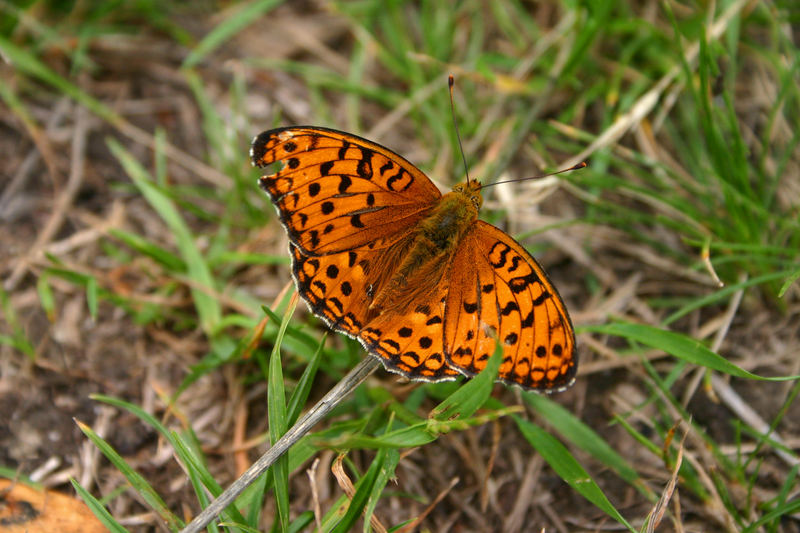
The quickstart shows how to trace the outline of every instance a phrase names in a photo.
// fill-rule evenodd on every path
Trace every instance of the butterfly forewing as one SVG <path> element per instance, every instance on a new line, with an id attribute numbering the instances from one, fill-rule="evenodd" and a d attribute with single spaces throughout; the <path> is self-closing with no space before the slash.
<path id="1" fill-rule="evenodd" d="M 557 292 L 533 257 L 509 235 L 489 224 L 478 220 L 474 228 L 464 239 L 454 257 L 451 269 L 450 287 L 446 302 L 444 344 L 449 364 L 468 375 L 473 375 L 483 369 L 497 342 L 503 345 L 503 359 L 499 374 L 501 380 L 527 388 L 549 391 L 561 390 L 572 383 L 577 366 L 573 328 L 565 307 Z"/>
<path id="2" fill-rule="evenodd" d="M 280 161 L 285 165 L 274 174 L 262 177 L 259 185 L 269 194 L 293 243 L 307 256 L 340 252 L 371 244 L 393 236 L 419 222 L 441 196 L 435 185 L 420 171 L 403 158 L 381 146 L 356 136 L 333 130 L 311 127 L 291 127 L 267 131 L 257 136 L 253 143 L 251 154 L 255 166 L 264 167 Z"/>

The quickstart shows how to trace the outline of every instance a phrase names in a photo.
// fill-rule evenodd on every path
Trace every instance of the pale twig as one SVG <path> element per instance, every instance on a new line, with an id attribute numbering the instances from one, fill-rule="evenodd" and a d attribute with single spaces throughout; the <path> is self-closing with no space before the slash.
<path id="1" fill-rule="evenodd" d="M 235 481 L 205 509 L 199 514 L 183 529 L 181 533 L 197 533 L 201 531 L 210 523 L 250 485 L 268 469 L 280 457 L 322 419 L 344 398 L 368 377 L 380 364 L 377 358 L 368 355 L 340 381 L 242 475 Z"/>

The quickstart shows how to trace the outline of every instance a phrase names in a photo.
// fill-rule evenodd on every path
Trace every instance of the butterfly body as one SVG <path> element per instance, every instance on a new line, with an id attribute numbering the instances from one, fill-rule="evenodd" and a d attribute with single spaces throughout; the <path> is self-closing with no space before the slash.
<path id="1" fill-rule="evenodd" d="M 434 205 L 428 214 L 417 225 L 407 238 L 412 242 L 403 256 L 402 261 L 393 273 L 387 287 L 376 293 L 369 307 L 380 309 L 392 304 L 397 310 L 406 311 L 417 299 L 417 294 L 427 294 L 431 287 L 439 284 L 465 234 L 474 226 L 482 200 L 479 183 L 474 181 L 456 185 L 453 191 L 442 196 Z"/>
<path id="2" fill-rule="evenodd" d="M 477 219 L 482 202 L 481 185 L 474 179 L 457 185 L 444 196 L 422 172 L 397 154 L 373 142 L 347 133 L 316 127 L 302 126 L 266 131 L 255 138 L 251 152 L 254 164 L 261 167 L 283 161 L 283 168 L 260 179 L 260 186 L 269 194 L 289 235 L 293 275 L 299 292 L 312 311 L 333 329 L 358 339 L 371 354 L 381 359 L 387 369 L 417 380 L 438 381 L 481 372 L 498 342 L 504 347 L 499 379 L 529 389 L 553 392 L 571 385 L 577 368 L 574 333 L 566 308 L 542 269 L 520 244 L 496 227 Z"/>

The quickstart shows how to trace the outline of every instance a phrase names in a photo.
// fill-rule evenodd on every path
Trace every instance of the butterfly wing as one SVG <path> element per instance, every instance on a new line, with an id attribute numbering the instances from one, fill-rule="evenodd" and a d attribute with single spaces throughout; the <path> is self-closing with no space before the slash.
<path id="1" fill-rule="evenodd" d="M 403 240 L 383 250 L 374 250 L 364 247 L 342 253 L 319 256 L 305 256 L 295 244 L 290 246 L 293 273 L 298 290 L 314 314 L 320 317 L 333 329 L 358 339 L 369 353 L 381 359 L 387 369 L 413 379 L 432 381 L 451 379 L 460 374 L 445 363 L 442 328 L 445 290 L 442 286 L 429 292 L 427 298 L 418 302 L 414 307 L 402 310 L 390 309 L 380 311 L 370 307 L 375 292 L 385 281 L 384 273 L 389 271 L 388 265 L 395 263 L 405 250 Z"/>
<path id="2" fill-rule="evenodd" d="M 507 383 L 520 385 L 524 388 L 550 392 L 562 390 L 572 384 L 577 368 L 577 357 L 573 327 L 565 306 L 556 290 L 534 258 L 508 234 L 483 221 L 477 221 L 473 229 L 467 234 L 455 253 L 452 264 L 444 318 L 444 347 L 448 364 L 469 376 L 481 371 L 494 351 L 496 341 L 503 344 L 503 358 L 498 378 Z"/>
<path id="3" fill-rule="evenodd" d="M 292 242 L 304 255 L 313 256 L 342 252 L 364 246 L 374 246 L 380 242 L 388 245 L 418 222 L 442 196 L 439 190 L 423 173 L 399 155 L 375 143 L 348 133 L 317 127 L 302 126 L 269 130 L 255 137 L 251 150 L 252 161 L 256 166 L 265 167 L 277 162 L 286 163 L 277 173 L 260 178 L 260 185 L 271 197 Z"/>

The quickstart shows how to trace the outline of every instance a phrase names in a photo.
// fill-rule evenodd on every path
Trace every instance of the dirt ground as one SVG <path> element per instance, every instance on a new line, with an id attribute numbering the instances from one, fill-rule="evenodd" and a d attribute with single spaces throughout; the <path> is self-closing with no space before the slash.
<path id="1" fill-rule="evenodd" d="M 274 125 L 278 109 L 284 124 L 315 123 L 313 99 L 323 95 L 339 120 L 348 96 L 331 90 L 310 92 L 300 76 L 281 70 L 259 70 L 235 58 L 258 57 L 268 41 L 271 59 L 305 60 L 339 69 L 353 38 L 346 18 L 320 8 L 299 16 L 300 7 L 284 5 L 259 24 L 245 28 L 196 69 L 206 96 L 228 123 L 221 134 L 238 153 L 210 151 L 202 107 L 180 67 L 187 53 L 173 39 L 149 26 L 138 33 L 92 39 L 84 53 L 93 68 L 73 77 L 71 57 L 58 45 L 39 53 L 46 65 L 122 118 L 118 123 L 4 63 L 1 78 L 21 96 L 24 113 L 6 106 L 0 116 L 0 256 L 4 318 L 0 327 L 0 466 L 71 495 L 70 477 L 100 498 L 114 494 L 109 511 L 131 531 L 165 530 L 163 524 L 78 428 L 76 420 L 87 424 L 107 440 L 159 493 L 176 515 L 190 517 L 200 510 L 185 473 L 156 431 L 131 414 L 89 398 L 93 393 L 112 396 L 140 406 L 179 432 L 191 426 L 208 457 L 211 472 L 224 487 L 266 448 L 266 384 L 257 364 L 247 359 L 221 364 L 186 386 L 173 405 L 169 400 L 197 364 L 209 355 L 208 338 L 198 326 L 189 283 L 121 242 L 114 230 L 133 232 L 175 253 L 175 237 L 132 183 L 107 139 L 114 139 L 150 172 L 165 164 L 171 185 L 187 196 L 173 198 L 204 252 L 220 245 L 214 228 L 234 215 L 220 198 L 231 193 L 231 167 L 252 187 L 239 194 L 260 196 L 247 155 L 251 136 Z M 689 433 L 686 458 L 700 473 L 702 489 L 678 491 L 680 519 L 668 518 L 661 530 L 707 531 L 739 529 L 719 496 L 697 497 L 717 483 L 744 513 L 756 517 L 796 469 L 800 434 L 800 407 L 791 401 L 794 384 L 732 379 L 700 367 L 677 370 L 672 392 L 683 404 L 647 402 L 654 389 L 641 362 L 647 359 L 661 375 L 674 370 L 676 361 L 663 352 L 643 350 L 643 357 L 618 357 L 629 346 L 612 337 L 580 333 L 581 365 L 576 386 L 554 398 L 632 464 L 655 495 L 667 485 L 671 472 L 657 452 L 636 440 L 617 416 L 657 447 L 655 420 L 689 418 L 706 433 Z M 390 483 L 375 513 L 385 525 L 396 526 L 430 509 L 419 531 L 595 531 L 623 529 L 570 488 L 525 441 L 509 418 L 503 419 L 443 436 L 428 446 L 403 451 L 395 482 Z M 545 238 L 563 241 L 540 255 L 579 327 L 621 316 L 655 324 L 666 315 L 653 300 L 703 295 L 713 290 L 707 274 L 690 275 L 648 249 L 634 247 L 618 229 L 587 224 L 561 229 Z M 719 350 L 743 369 L 765 376 L 800 374 L 800 307 L 796 289 L 779 303 L 753 289 L 732 306 L 716 305 L 692 312 L 669 327 L 701 340 L 721 334 Z M 259 304 L 272 305 L 292 281 L 286 264 L 217 263 L 214 268 L 224 285 L 216 295 L 226 313 L 260 319 Z M 616 507 L 638 527 L 654 503 L 585 451 L 569 448 Z M 313 475 L 316 496 L 303 467 L 291 477 L 292 512 L 312 510 L 316 497 L 325 513 L 343 493 L 330 471 L 336 453 L 325 450 Z M 269 211 L 270 224 L 230 224 L 226 246 L 232 250 L 285 257 L 285 234 Z M 759 468 L 741 468 L 757 482 L 732 478 L 720 464 L 757 449 L 751 434 L 741 428 L 772 420 L 787 409 L 776 429 L 788 451 L 782 456 L 770 445 L 755 459 Z M 585 214 L 584 202 L 565 188 L 548 197 L 540 221 L 553 222 Z M 401 120 L 380 141 L 413 160 L 431 150 L 413 139 L 414 129 Z M 418 387 L 380 369 L 368 383 L 402 402 Z M 339 362 L 316 378 L 311 401 L 328 391 L 350 362 Z M 221 19 L 210 15 L 184 17 L 184 30 L 198 39 Z M 340 422 L 369 411 L 372 401 L 362 395 L 333 417 Z M 153 156 L 157 129 L 166 130 L 170 149 L 165 163 Z M 363 473 L 375 455 L 371 450 L 353 450 L 348 457 Z M 364 130 L 374 126 L 388 111 L 368 102 Z M 509 405 L 521 404 L 519 391 L 497 386 L 494 395 Z M 94 278 L 101 293 L 94 318 L 84 277 Z M 800 531 L 798 511 L 783 517 L 777 531 Z M 295 360 L 285 367 L 288 381 L 297 380 L 303 367 Z M 307 331 L 318 339 L 325 327 L 308 319 Z M 243 210 L 263 208 L 266 199 L 242 201 Z M 542 121 L 561 104 L 557 96 L 542 110 Z M 244 95 L 235 85 L 237 68 L 248 82 Z M 369 81 L 378 86 L 389 77 L 379 70 Z M 787 502 L 798 497 L 797 481 L 787 489 Z M 418 413 L 423 414 L 437 403 L 425 397 Z M 232 329 L 232 338 L 245 339 L 248 329 Z M 343 351 L 344 340 L 334 337 L 329 343 Z M 591 277 L 595 290 L 591 295 L 582 281 Z M 274 502 L 266 501 L 265 516 L 275 513 Z M 233 295 L 247 292 L 251 306 Z M 663 234 L 664 239 L 680 244 L 678 236 Z"/>

